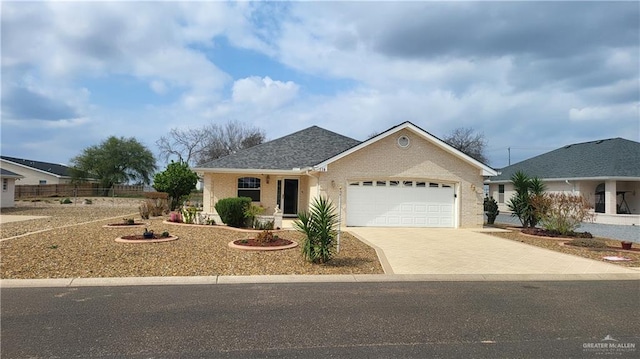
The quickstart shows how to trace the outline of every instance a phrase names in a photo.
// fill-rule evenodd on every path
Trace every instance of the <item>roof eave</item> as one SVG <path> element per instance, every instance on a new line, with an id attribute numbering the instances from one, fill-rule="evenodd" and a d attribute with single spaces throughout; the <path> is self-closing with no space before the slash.
<path id="1" fill-rule="evenodd" d="M 0 175 L 0 178 L 6 178 L 21 179 L 25 177 L 21 175 L 17 175 L 17 174 L 15 175 Z"/>
<path id="2" fill-rule="evenodd" d="M 56 177 L 60 179 L 70 179 L 73 177 L 61 175 L 51 172 L 43 170 L 30 166 L 19 163 L 5 159 L 0 159 L 1 161 L 5 161 L 11 164 L 12 164 L 25 168 L 35 171 L 39 172 Z"/>
<path id="3" fill-rule="evenodd" d="M 551 178 L 540 178 L 540 180 L 544 182 L 565 181 L 605 181 L 609 180 L 624 181 L 640 181 L 640 177 L 636 177 L 614 176 L 597 176 L 593 177 L 573 177 Z M 511 179 L 507 179 L 495 180 L 488 179 L 483 182 L 488 183 L 494 183 L 498 184 L 503 183 L 511 183 Z"/>
<path id="4" fill-rule="evenodd" d="M 309 168 L 294 168 L 290 170 L 278 169 L 257 169 L 235 168 L 210 168 L 196 167 L 191 170 L 195 172 L 206 173 L 218 173 L 241 174 L 265 174 L 282 175 L 301 174 L 306 172 Z"/>

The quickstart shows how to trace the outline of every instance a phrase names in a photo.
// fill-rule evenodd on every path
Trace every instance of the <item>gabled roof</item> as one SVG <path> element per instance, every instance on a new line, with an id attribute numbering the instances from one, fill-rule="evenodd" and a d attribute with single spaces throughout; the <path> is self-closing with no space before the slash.
<path id="1" fill-rule="evenodd" d="M 17 174 L 11 171 L 7 170 L 3 168 L 0 168 L 0 177 L 5 178 L 24 178 L 24 176 Z"/>
<path id="2" fill-rule="evenodd" d="M 224 169 L 248 169 L 289 171 L 302 169 L 311 167 L 360 143 L 356 140 L 316 126 L 314 126 L 291 134 L 235 153 L 212 161 L 199 166 L 193 170 Z"/>
<path id="3" fill-rule="evenodd" d="M 613 138 L 582 143 L 572 144 L 503 168 L 500 175 L 486 182 L 508 182 L 513 174 L 519 170 L 531 177 L 537 177 L 541 179 L 555 179 L 559 180 L 572 179 L 607 178 L 640 178 L 640 143 L 622 138 Z"/>
<path id="4" fill-rule="evenodd" d="M 1 159 L 21 166 L 27 167 L 53 175 L 57 177 L 70 177 L 70 171 L 69 167 L 63 165 L 31 160 L 12 157 L 6 156 L 0 156 Z"/>
<path id="5" fill-rule="evenodd" d="M 383 132 L 343 152 L 339 153 L 323 162 L 315 166 L 319 170 L 325 170 L 330 163 L 336 161 L 377 141 L 400 131 L 404 129 L 408 129 L 420 136 L 432 144 L 470 164 L 482 170 L 483 176 L 494 176 L 498 173 L 494 169 L 480 162 L 451 146 L 442 140 L 410 122 L 406 121 Z"/>

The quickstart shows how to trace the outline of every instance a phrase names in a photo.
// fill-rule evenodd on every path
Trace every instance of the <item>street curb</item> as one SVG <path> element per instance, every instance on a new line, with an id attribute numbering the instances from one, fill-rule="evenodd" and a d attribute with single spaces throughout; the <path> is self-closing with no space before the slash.
<path id="1" fill-rule="evenodd" d="M 414 274 L 406 274 L 392 275 L 388 274 L 336 275 L 281 275 L 259 276 L 207 276 L 185 277 L 131 277 L 109 278 L 67 278 L 45 279 L 0 279 L 0 288 L 35 288 L 58 287 L 92 287 L 135 286 L 176 285 L 215 285 L 238 284 L 283 284 L 306 283 L 354 283 L 377 282 L 471 282 L 514 281 L 518 282 L 529 281 L 591 281 L 614 280 L 640 280 L 640 273 L 590 273 L 588 274 Z"/>

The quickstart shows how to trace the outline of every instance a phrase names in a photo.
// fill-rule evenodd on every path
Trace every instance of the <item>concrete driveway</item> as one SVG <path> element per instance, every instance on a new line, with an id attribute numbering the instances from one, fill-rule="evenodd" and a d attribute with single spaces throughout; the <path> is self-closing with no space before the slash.
<path id="1" fill-rule="evenodd" d="M 350 227 L 346 230 L 376 248 L 387 274 L 595 274 L 634 273 L 640 275 L 640 271 L 598 261 L 570 255 L 488 235 L 479 229 L 391 228 Z"/>

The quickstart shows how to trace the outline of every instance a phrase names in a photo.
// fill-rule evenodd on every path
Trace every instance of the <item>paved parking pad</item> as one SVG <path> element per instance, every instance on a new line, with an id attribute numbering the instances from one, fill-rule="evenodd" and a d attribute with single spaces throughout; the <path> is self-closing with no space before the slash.
<path id="1" fill-rule="evenodd" d="M 589 274 L 634 273 L 640 275 L 640 271 L 611 264 L 558 252 L 492 236 L 478 230 L 464 229 L 396 228 L 348 227 L 348 231 L 383 252 L 387 262 L 381 258 L 387 274 Z"/>

